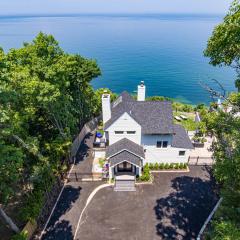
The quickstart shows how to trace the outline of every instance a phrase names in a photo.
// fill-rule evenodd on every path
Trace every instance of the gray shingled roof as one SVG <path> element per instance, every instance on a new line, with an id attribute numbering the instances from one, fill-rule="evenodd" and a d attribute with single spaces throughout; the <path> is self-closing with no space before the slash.
<path id="1" fill-rule="evenodd" d="M 140 166 L 141 166 L 141 158 L 125 150 L 117 154 L 112 157 L 110 157 L 110 162 L 111 166 L 115 165 L 124 161 L 125 160 L 135 165 Z"/>
<path id="2" fill-rule="evenodd" d="M 174 124 L 173 126 L 174 130 L 175 133 L 173 134 L 172 147 L 181 148 L 189 149 L 193 149 L 194 148 L 186 131 L 181 125 Z"/>
<path id="3" fill-rule="evenodd" d="M 127 92 L 123 92 L 116 101 L 112 104 L 111 115 L 111 119 L 105 123 L 104 129 L 106 130 L 109 127 L 124 113 L 127 112 L 135 121 L 141 125 L 143 134 L 173 134 L 173 119 L 171 102 L 167 101 L 135 101 Z"/>
<path id="4" fill-rule="evenodd" d="M 144 158 L 144 151 L 143 147 L 137 144 L 126 138 L 124 138 L 107 147 L 106 152 L 106 156 L 107 158 L 111 157 L 116 154 L 121 152 L 124 150 L 126 150 L 140 157 Z"/>

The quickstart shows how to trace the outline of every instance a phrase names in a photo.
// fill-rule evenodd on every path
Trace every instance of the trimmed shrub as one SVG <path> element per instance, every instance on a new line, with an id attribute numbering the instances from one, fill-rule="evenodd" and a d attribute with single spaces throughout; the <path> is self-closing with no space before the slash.
<path id="1" fill-rule="evenodd" d="M 164 167 L 165 169 L 169 169 L 170 167 L 169 163 L 166 163 Z"/>
<path id="2" fill-rule="evenodd" d="M 169 168 L 169 169 L 173 169 L 174 168 L 174 164 L 172 163 L 170 163 Z"/>
<path id="3" fill-rule="evenodd" d="M 142 175 L 140 178 L 141 181 L 149 181 L 150 179 L 150 169 L 148 164 L 147 163 L 144 167 Z"/>
<path id="4" fill-rule="evenodd" d="M 179 169 L 179 163 L 177 163 L 174 165 L 174 169 Z"/>
<path id="5" fill-rule="evenodd" d="M 154 169 L 154 164 L 152 163 L 149 164 L 149 169 L 152 170 Z"/>
<path id="6" fill-rule="evenodd" d="M 187 169 L 187 163 L 184 163 L 183 166 L 184 169 Z"/>
<path id="7" fill-rule="evenodd" d="M 159 166 L 157 162 L 154 164 L 154 170 L 158 170 L 158 168 Z"/>
<path id="8" fill-rule="evenodd" d="M 164 163 L 160 163 L 159 166 L 160 171 L 161 170 L 164 169 Z"/>
<path id="9" fill-rule="evenodd" d="M 184 169 L 184 164 L 182 163 L 180 163 L 179 166 L 180 169 Z"/>

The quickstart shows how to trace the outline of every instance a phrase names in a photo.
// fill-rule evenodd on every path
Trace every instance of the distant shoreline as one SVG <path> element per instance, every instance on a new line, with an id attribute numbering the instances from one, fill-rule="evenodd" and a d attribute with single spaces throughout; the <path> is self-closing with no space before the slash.
<path id="1" fill-rule="evenodd" d="M 32 18 L 59 17 L 108 17 L 112 18 L 113 17 L 131 17 L 136 18 L 140 17 L 148 18 L 169 19 L 174 18 L 175 20 L 177 19 L 181 19 L 185 20 L 190 19 L 220 19 L 224 17 L 224 14 L 200 14 L 180 13 L 75 13 L 71 14 L 65 13 L 57 13 L 55 14 L 10 14 L 0 15 L 0 19 L 8 18 Z"/>

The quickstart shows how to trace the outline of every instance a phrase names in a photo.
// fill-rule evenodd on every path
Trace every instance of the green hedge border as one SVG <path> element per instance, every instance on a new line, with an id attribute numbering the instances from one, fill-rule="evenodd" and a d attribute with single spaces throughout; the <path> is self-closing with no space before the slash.
<path id="1" fill-rule="evenodd" d="M 187 163 L 152 163 L 148 164 L 148 162 L 144 167 L 144 169 L 147 164 L 149 166 L 147 167 L 151 170 L 186 170 L 187 168 Z"/>

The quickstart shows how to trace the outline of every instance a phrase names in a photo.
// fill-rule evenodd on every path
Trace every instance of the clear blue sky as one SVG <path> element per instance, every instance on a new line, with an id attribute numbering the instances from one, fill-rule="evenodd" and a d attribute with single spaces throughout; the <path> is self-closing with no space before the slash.
<path id="1" fill-rule="evenodd" d="M 231 0 L 0 0 L 0 15 L 29 14 L 60 14 L 83 13 L 188 13 L 225 14 L 230 5 Z"/>

